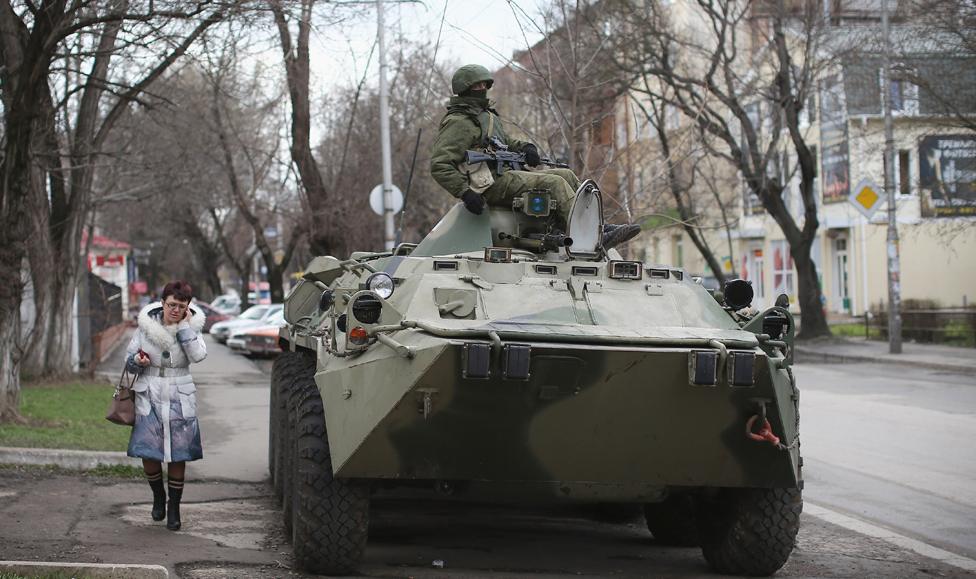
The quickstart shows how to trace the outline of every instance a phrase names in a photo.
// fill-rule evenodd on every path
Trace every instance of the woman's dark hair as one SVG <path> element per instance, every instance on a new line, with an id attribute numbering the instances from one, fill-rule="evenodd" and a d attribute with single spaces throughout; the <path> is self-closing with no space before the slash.
<path id="1" fill-rule="evenodd" d="M 179 301 L 188 302 L 192 300 L 193 292 L 191 285 L 185 281 L 178 280 L 168 283 L 163 289 L 160 302 L 165 302 L 168 297 L 172 296 Z"/>

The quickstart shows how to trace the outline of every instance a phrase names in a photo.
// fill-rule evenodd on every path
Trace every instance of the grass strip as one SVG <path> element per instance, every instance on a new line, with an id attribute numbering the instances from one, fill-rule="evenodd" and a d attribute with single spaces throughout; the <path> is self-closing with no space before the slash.
<path id="1" fill-rule="evenodd" d="M 126 450 L 131 429 L 108 422 L 105 417 L 114 388 L 104 383 L 80 382 L 25 385 L 21 392 L 21 414 L 26 420 L 26 424 L 6 423 L 0 424 L 0 446 L 83 450 L 120 451 Z"/>

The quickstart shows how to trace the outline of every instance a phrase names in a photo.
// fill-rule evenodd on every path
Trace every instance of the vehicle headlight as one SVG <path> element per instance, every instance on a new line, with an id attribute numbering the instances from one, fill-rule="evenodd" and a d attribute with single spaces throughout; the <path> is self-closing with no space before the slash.
<path id="1" fill-rule="evenodd" d="M 353 302 L 352 309 L 353 316 L 359 321 L 365 324 L 375 324 L 380 318 L 382 310 L 382 304 L 375 296 L 368 294 L 362 294 Z"/>
<path id="2" fill-rule="evenodd" d="M 394 292 L 395 286 L 393 278 L 388 274 L 384 272 L 376 272 L 369 276 L 366 282 L 366 288 L 374 292 L 383 299 L 388 299 Z"/>

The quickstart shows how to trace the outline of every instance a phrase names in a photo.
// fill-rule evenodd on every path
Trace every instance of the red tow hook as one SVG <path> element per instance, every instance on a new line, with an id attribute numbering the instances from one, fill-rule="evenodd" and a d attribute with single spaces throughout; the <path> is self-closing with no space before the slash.
<path id="1" fill-rule="evenodd" d="M 777 446 L 780 444 L 780 440 L 772 431 L 771 425 L 768 420 L 764 418 L 761 426 L 758 432 L 753 432 L 753 426 L 760 417 L 759 415 L 754 415 L 747 421 L 746 428 L 746 436 L 752 440 L 761 442 L 765 441 Z"/>

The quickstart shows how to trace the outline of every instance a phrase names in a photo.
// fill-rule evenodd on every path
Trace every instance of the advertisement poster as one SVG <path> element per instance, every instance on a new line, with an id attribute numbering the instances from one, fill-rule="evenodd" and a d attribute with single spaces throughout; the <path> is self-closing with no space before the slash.
<path id="1" fill-rule="evenodd" d="M 921 205 L 922 215 L 928 217 L 945 217 L 976 216 L 976 135 L 937 135 L 924 137 L 919 142 L 919 177 L 922 194 Z"/>
<path id="2" fill-rule="evenodd" d="M 849 157 L 846 106 L 844 86 L 839 75 L 834 75 L 824 79 L 821 89 L 821 136 L 822 164 L 821 169 L 823 193 L 823 202 L 828 203 L 846 201 L 850 193 L 849 170 Z"/>

